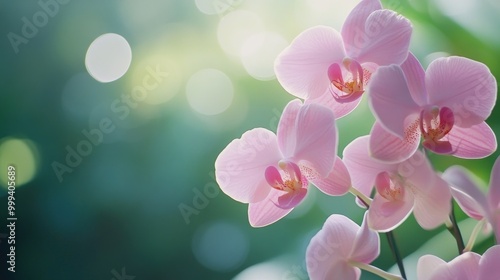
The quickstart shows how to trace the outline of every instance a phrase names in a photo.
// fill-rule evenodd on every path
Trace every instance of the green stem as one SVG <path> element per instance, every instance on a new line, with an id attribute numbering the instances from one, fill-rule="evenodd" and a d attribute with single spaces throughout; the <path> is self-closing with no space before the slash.
<path id="1" fill-rule="evenodd" d="M 371 265 L 359 262 L 351 261 L 348 263 L 352 265 L 359 268 L 372 273 L 381 277 L 382 278 L 389 280 L 400 280 L 405 279 L 400 276 L 393 274 L 389 273 Z"/>
<path id="2" fill-rule="evenodd" d="M 358 197 L 368 209 L 371 203 L 371 199 L 365 195 L 355 188 L 351 186 L 349 190 L 353 195 Z"/>
<path id="3" fill-rule="evenodd" d="M 406 275 L 403 262 L 395 239 L 394 234 L 392 231 L 390 231 L 385 233 L 392 253 L 397 263 L 400 272 L 404 280 L 405 278 L 406 280 Z"/>
<path id="4" fill-rule="evenodd" d="M 463 254 L 465 247 L 463 239 L 459 228 L 455 217 L 453 205 L 452 203 L 452 208 L 449 216 L 452 226 L 452 227 L 447 226 L 448 231 L 453 235 L 456 241 L 459 254 Z"/>

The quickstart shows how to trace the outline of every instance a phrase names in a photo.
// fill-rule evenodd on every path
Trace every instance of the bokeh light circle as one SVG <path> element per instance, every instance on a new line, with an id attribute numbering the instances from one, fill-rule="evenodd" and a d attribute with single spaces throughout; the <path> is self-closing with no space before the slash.
<path id="1" fill-rule="evenodd" d="M 0 140 L 0 166 L 5 172 L 0 173 L 0 180 L 3 186 L 7 189 L 8 176 L 7 171 L 8 166 L 14 166 L 15 170 L 15 184 L 16 188 L 21 186 L 31 181 L 35 176 L 39 168 L 39 152 L 35 143 L 31 140 L 18 138 L 7 137 Z"/>
<path id="2" fill-rule="evenodd" d="M 192 109 L 203 115 L 217 115 L 227 110 L 233 101 L 234 91 L 233 85 L 229 77 L 221 71 L 214 69 L 203 69 L 191 76 L 186 85 L 186 94 L 188 102 Z"/>
<path id="3" fill-rule="evenodd" d="M 220 20 L 217 32 L 219 44 L 226 53 L 236 56 L 240 55 L 243 45 L 248 38 L 256 34 L 264 31 L 264 25 L 260 16 L 252 12 L 244 10 L 236 10 L 227 14 Z"/>
<path id="4" fill-rule="evenodd" d="M 269 32 L 263 32 L 254 35 L 247 39 L 241 50 L 241 57 L 243 65 L 248 74 L 259 80 L 269 80 L 275 78 L 274 69 L 274 62 L 279 53 L 285 48 L 287 47 L 288 43 L 281 35 Z"/>
<path id="5" fill-rule="evenodd" d="M 129 44 L 126 39 L 120 35 L 113 33 L 108 33 L 100 36 L 91 43 L 87 51 L 85 59 L 85 63 L 87 70 L 92 77 L 98 81 L 105 83 L 115 81 L 124 75 L 127 71 L 131 63 L 132 57 L 132 52 Z"/>
<path id="6" fill-rule="evenodd" d="M 229 271 L 235 269 L 245 261 L 249 251 L 249 240 L 243 231 L 236 226 L 226 222 L 219 221 L 206 227 L 203 227 L 197 231 L 193 239 L 192 248 L 196 259 L 204 266 L 215 271 Z"/>

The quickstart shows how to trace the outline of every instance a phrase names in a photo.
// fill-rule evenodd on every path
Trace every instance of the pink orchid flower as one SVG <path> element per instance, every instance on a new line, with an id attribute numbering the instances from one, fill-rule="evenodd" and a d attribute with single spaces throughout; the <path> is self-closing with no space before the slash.
<path id="1" fill-rule="evenodd" d="M 417 265 L 417 276 L 419 280 L 495 280 L 499 279 L 500 271 L 500 267 L 498 261 L 500 258 L 500 245 L 496 245 L 489 248 L 482 256 L 473 252 L 467 252 L 460 255 L 448 263 L 437 257 L 432 255 L 425 255 L 420 258 Z"/>
<path id="2" fill-rule="evenodd" d="M 463 211 L 470 217 L 479 221 L 484 220 L 492 226 L 496 239 L 497 243 L 500 243 L 500 158 L 497 159 L 492 169 L 490 179 L 490 187 L 486 196 L 472 179 L 468 171 L 459 166 L 452 166 L 445 171 L 442 176 L 451 186 L 452 195 L 455 199 Z"/>
<path id="3" fill-rule="evenodd" d="M 240 139 L 235 139 L 220 153 L 215 163 L 216 179 L 222 191 L 232 198 L 240 202 L 250 204 L 248 213 L 250 224 L 255 227 L 262 227 L 275 222 L 283 217 L 302 201 L 306 195 L 309 181 L 313 183 L 323 192 L 330 195 L 344 195 L 350 188 L 350 178 L 347 170 L 340 159 L 336 156 L 338 139 L 334 116 L 331 110 L 318 104 L 303 105 L 301 101 L 297 99 L 287 104 L 279 122 L 277 134 L 263 128 L 258 128 L 245 132 Z"/>
<path id="4" fill-rule="evenodd" d="M 312 27 L 298 35 L 291 44 L 277 58 L 275 62 L 275 72 L 278 80 L 285 89 L 293 95 L 311 102 L 318 102 L 332 108 L 337 118 L 343 117 L 354 109 L 358 105 L 372 74 L 379 65 L 401 64 L 407 57 L 412 28 L 410 21 L 390 10 L 383 10 L 379 0 L 362 0 L 351 12 L 347 18 L 340 33 L 331 27 L 323 26 Z"/>
<path id="5" fill-rule="evenodd" d="M 359 266 L 363 267 L 376 259 L 380 252 L 380 241 L 379 236 L 376 232 L 369 229 L 364 218 L 361 227 L 343 215 L 333 214 L 325 222 L 322 228 L 311 240 L 307 248 L 306 255 L 306 263 L 309 276 L 311 280 L 336 279 L 350 280 L 360 278 L 361 272 Z"/>
<path id="6" fill-rule="evenodd" d="M 418 223 L 425 229 L 435 228 L 446 221 L 451 209 L 451 194 L 447 183 L 436 174 L 425 156 L 419 150 L 410 158 L 400 163 L 392 164 L 380 162 L 369 155 L 369 136 L 364 136 L 354 140 L 343 150 L 343 160 L 351 175 L 353 186 L 366 196 L 370 196 L 374 185 L 377 191 L 368 209 L 368 224 L 372 229 L 382 232 L 393 230 L 405 220 L 413 210 L 414 215 Z"/>
<path id="7" fill-rule="evenodd" d="M 462 158 L 483 158 L 493 153 L 497 147 L 496 138 L 491 128 L 486 124 L 485 119 L 490 115 L 496 100 L 497 87 L 495 79 L 485 64 L 461 57 L 438 58 L 430 64 L 426 72 L 415 57 L 411 53 L 401 66 L 396 65 L 380 67 L 373 76 L 369 86 L 370 95 L 369 99 L 372 110 L 378 120 L 372 129 L 370 148 L 372 155 L 378 159 L 389 162 L 401 161 L 410 157 L 417 149 L 422 135 L 424 147 L 438 154 L 447 154 Z"/>

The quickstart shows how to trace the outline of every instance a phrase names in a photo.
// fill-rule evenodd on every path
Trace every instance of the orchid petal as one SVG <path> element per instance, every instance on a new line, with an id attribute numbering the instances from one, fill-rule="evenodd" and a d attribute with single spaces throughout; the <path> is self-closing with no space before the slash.
<path id="1" fill-rule="evenodd" d="M 420 63 L 416 57 L 410 52 L 409 53 L 407 58 L 400 66 L 405 76 L 407 83 L 409 91 L 414 101 L 420 106 L 424 106 L 428 104 L 428 98 L 425 85 L 425 71 Z"/>
<path id="2" fill-rule="evenodd" d="M 415 202 L 413 213 L 417 221 L 421 227 L 428 230 L 435 228 L 443 223 L 448 219 L 451 208 L 451 192 L 447 183 L 440 178 L 436 176 L 436 181 L 432 186 L 424 191 L 415 186 L 413 189 L 414 190 Z"/>
<path id="3" fill-rule="evenodd" d="M 446 262 L 439 258 L 433 255 L 425 255 L 421 257 L 420 257 L 417 264 L 417 278 L 423 280 L 431 280 L 434 275 L 436 271 L 439 267 L 447 265 L 446 264 Z"/>
<path id="4" fill-rule="evenodd" d="M 336 155 L 337 149 L 337 143 L 338 137 L 335 122 L 335 118 L 331 110 L 318 104 L 308 104 L 301 107 L 297 115 L 296 128 L 296 134 L 286 136 L 295 138 L 296 145 L 292 151 L 284 150 L 282 153 L 297 161 L 305 161 L 318 173 L 320 177 L 327 177 L 332 170 Z"/>
<path id="5" fill-rule="evenodd" d="M 352 245 L 356 234 L 359 229 L 359 226 L 345 216 L 333 214 L 325 222 L 322 228 L 311 240 L 306 251 L 306 261 L 308 274 L 311 279 L 327 279 L 328 274 L 332 273 L 332 269 L 341 266 L 342 270 L 348 270 L 345 266 L 350 253 L 352 249 Z"/>
<path id="6" fill-rule="evenodd" d="M 433 280 L 461 280 L 478 279 L 479 267 L 479 263 L 481 256 L 475 253 L 471 252 L 465 252 L 446 264 L 438 267 L 430 279 Z"/>
<path id="7" fill-rule="evenodd" d="M 369 99 L 372 110 L 377 119 L 384 128 L 401 138 L 405 138 L 405 122 L 408 116 L 420 113 L 420 107 L 413 99 L 409 91 L 405 76 L 401 68 L 395 64 L 391 66 L 379 67 L 373 76 L 369 85 Z"/>
<path id="8" fill-rule="evenodd" d="M 411 122 L 412 117 L 408 118 L 410 125 L 406 125 L 405 137 L 402 139 L 384 129 L 380 123 L 375 122 L 370 133 L 370 152 L 373 157 L 384 162 L 391 163 L 396 163 L 407 159 L 414 154 L 418 147 L 420 139 L 420 131 L 418 128 L 418 122 L 415 121 Z"/>
<path id="9" fill-rule="evenodd" d="M 313 99 L 307 99 L 305 103 L 307 104 L 314 103 L 320 104 L 331 109 L 334 114 L 336 119 L 342 118 L 352 112 L 359 104 L 362 98 L 358 98 L 350 102 L 341 103 L 336 100 L 333 96 L 331 90 L 337 90 L 331 87 L 331 89 L 327 89 L 325 93 L 318 97 Z"/>
<path id="10" fill-rule="evenodd" d="M 422 191 L 426 191 L 432 188 L 436 182 L 436 180 L 439 180 L 434 170 L 426 156 L 421 151 L 416 151 L 412 157 L 398 165 L 398 174 L 403 177 L 408 181 L 415 187 Z"/>
<path id="11" fill-rule="evenodd" d="M 381 232 L 387 232 L 394 229 L 406 220 L 411 213 L 414 204 L 414 200 L 413 196 L 409 190 L 406 189 L 403 200 L 390 201 L 381 196 L 379 193 L 376 193 L 368 211 L 368 223 L 371 229 Z"/>
<path id="12" fill-rule="evenodd" d="M 292 135 L 296 135 L 296 120 L 301 107 L 303 106 L 302 102 L 298 98 L 289 102 L 285 107 L 283 111 L 278 124 L 277 133 L 277 138 L 279 147 L 284 157 L 290 157 L 293 150 L 296 144 L 296 137 L 291 137 Z"/>
<path id="13" fill-rule="evenodd" d="M 500 267 L 498 261 L 500 258 L 500 245 L 496 245 L 489 248 L 482 256 L 479 262 L 479 275 L 477 279 L 486 280 L 497 280 L 500 273 Z"/>
<path id="14" fill-rule="evenodd" d="M 360 35 L 364 34 L 365 27 L 365 23 L 369 15 L 374 11 L 382 9 L 382 6 L 379 0 L 364 0 L 359 3 L 350 13 L 346 19 L 342 27 L 341 33 L 344 40 L 345 45 L 347 49 L 351 49 L 360 48 L 363 43 L 364 38 Z"/>
<path id="15" fill-rule="evenodd" d="M 216 180 L 222 191 L 235 200 L 245 203 L 262 201 L 268 194 L 271 189 L 265 178 L 265 171 L 268 166 L 272 165 L 276 165 L 281 158 L 275 134 L 263 128 L 258 128 L 245 132 L 240 139 L 233 140 L 219 155 L 215 162 L 215 168 Z"/>
<path id="16" fill-rule="evenodd" d="M 387 171 L 396 170 L 397 165 L 391 164 L 386 164 L 373 159 L 369 154 L 369 136 L 364 136 L 356 139 L 346 146 L 343 152 L 343 161 L 350 173 L 353 186 L 362 193 L 369 197 L 371 194 L 376 176 L 382 171 Z"/>
<path id="17" fill-rule="evenodd" d="M 372 62 L 381 66 L 395 64 L 399 65 L 404 62 L 408 55 L 408 51 L 412 32 L 412 26 L 409 20 L 393 11 L 389 10 L 378 10 L 371 13 L 367 19 L 365 24 L 365 28 L 359 36 L 363 36 L 362 40 L 362 44 L 358 45 L 350 46 L 346 50 L 348 55 L 356 59 L 360 62 Z"/>
<path id="18" fill-rule="evenodd" d="M 293 95 L 304 99 L 320 97 L 327 89 L 331 82 L 328 80 L 327 71 L 330 65 L 334 63 L 340 63 L 345 56 L 345 52 L 342 38 L 339 32 L 330 27 L 322 26 L 318 26 L 306 30 L 297 36 L 293 41 L 277 58 L 275 62 L 275 70 L 276 76 L 283 88 Z"/>
<path id="19" fill-rule="evenodd" d="M 284 209 L 291 209 L 298 205 L 305 197 L 307 193 L 307 189 L 306 188 L 302 188 L 292 192 L 283 194 L 282 196 L 278 197 L 278 201 L 276 205 L 281 208 Z"/>
<path id="20" fill-rule="evenodd" d="M 334 168 L 327 178 L 315 178 L 310 181 L 319 189 L 326 194 L 334 196 L 344 195 L 348 192 L 351 185 L 351 180 L 350 175 L 346 167 L 340 158 L 337 156 L 334 164 Z"/>
<path id="21" fill-rule="evenodd" d="M 485 196 L 471 179 L 470 176 L 466 170 L 459 166 L 453 166 L 444 171 L 441 177 L 452 186 L 452 194 L 455 199 L 463 211 L 472 218 L 479 220 L 486 216 L 488 212 L 485 208 L 487 204 L 487 201 Z"/>
<path id="22" fill-rule="evenodd" d="M 432 278 L 438 280 L 444 279 L 447 280 L 455 280 L 482 279 L 478 278 L 479 270 L 479 263 L 481 256 L 475 253 L 471 252 L 466 252 L 452 260 L 445 266 L 441 267 L 436 273 L 437 278 Z"/>
<path id="23" fill-rule="evenodd" d="M 477 159 L 487 157 L 497 150 L 497 142 L 495 134 L 485 121 L 467 128 L 460 127 L 455 125 L 444 139 L 447 139 L 450 143 L 453 151 L 452 155 L 456 157 L 468 159 Z"/>
<path id="24" fill-rule="evenodd" d="M 378 256 L 380 252 L 380 240 L 379 235 L 368 227 L 367 218 L 367 212 L 365 212 L 363 222 L 359 231 L 357 232 L 351 254 L 350 259 L 359 262 L 366 263 L 370 263 L 375 260 Z"/>
<path id="25" fill-rule="evenodd" d="M 294 207 L 285 209 L 277 206 L 278 200 L 285 192 L 277 190 L 269 187 L 270 191 L 268 196 L 262 201 L 254 203 L 250 203 L 248 209 L 248 214 L 250 225 L 253 227 L 263 227 L 276 222 L 285 216 L 294 209 L 292 208 Z"/>
<path id="26" fill-rule="evenodd" d="M 316 278 L 316 276 L 311 276 L 310 274 L 310 279 L 312 280 L 335 279 L 355 280 L 359 280 L 361 273 L 360 269 L 356 267 L 353 267 L 348 264 L 344 262 L 337 262 L 339 263 L 335 263 L 329 267 L 329 269 L 324 276 Z"/>
<path id="27" fill-rule="evenodd" d="M 461 57 L 450 57 L 435 59 L 429 66 L 426 73 L 426 85 L 430 103 L 439 106 L 445 106 L 451 108 L 454 112 L 457 126 L 466 127 L 480 123 L 490 115 L 496 100 L 497 85 L 495 79 L 486 65 L 476 61 Z"/>
<path id="28" fill-rule="evenodd" d="M 500 156 L 495 162 L 495 163 L 492 169 L 490 179 L 490 186 L 488 194 L 489 203 L 492 210 L 495 209 L 500 209 Z"/>

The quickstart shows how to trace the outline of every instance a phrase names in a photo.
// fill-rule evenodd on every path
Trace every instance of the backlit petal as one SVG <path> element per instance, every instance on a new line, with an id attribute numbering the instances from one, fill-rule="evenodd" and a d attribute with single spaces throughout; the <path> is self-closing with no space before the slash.
<path id="1" fill-rule="evenodd" d="M 380 252 L 380 239 L 378 233 L 372 230 L 368 227 L 367 218 L 367 212 L 365 212 L 364 219 L 359 231 L 357 232 L 350 258 L 350 259 L 358 262 L 366 263 L 370 263 L 377 258 Z"/>
<path id="2" fill-rule="evenodd" d="M 500 267 L 498 262 L 500 259 L 500 245 L 496 245 L 489 248 L 482 256 L 479 262 L 479 275 L 478 279 L 485 280 L 497 280 L 500 273 Z"/>
<path id="3" fill-rule="evenodd" d="M 304 31 L 296 37 L 293 41 L 277 58 L 275 62 L 275 70 L 276 76 L 283 88 L 293 95 L 305 99 L 318 97 L 326 91 L 330 83 L 327 74 L 328 67 L 334 63 L 340 63 L 345 56 L 345 52 L 342 38 L 339 32 L 330 27 L 322 26 L 317 26 Z"/>
<path id="4" fill-rule="evenodd" d="M 215 168 L 216 180 L 222 191 L 235 200 L 245 203 L 261 201 L 269 194 L 270 187 L 265 178 L 265 171 L 268 166 L 272 165 L 276 165 L 281 158 L 275 134 L 263 128 L 257 128 L 252 130 L 245 132 L 240 139 L 233 140 L 219 155 L 215 162 Z"/>
<path id="5" fill-rule="evenodd" d="M 400 66 L 392 65 L 393 66 L 379 67 L 373 76 L 369 86 L 369 99 L 372 110 L 377 119 L 383 127 L 401 138 L 405 138 L 405 121 L 409 115 L 419 114 L 421 110 L 417 103 L 413 99 L 409 91 L 405 76 Z"/>
<path id="6" fill-rule="evenodd" d="M 424 106 L 428 104 L 428 98 L 425 85 L 425 71 L 420 63 L 416 57 L 410 52 L 409 53 L 407 59 L 400 65 L 404 73 L 405 77 L 407 81 L 408 88 L 411 94 L 414 101 L 420 106 Z"/>
<path id="7" fill-rule="evenodd" d="M 432 229 L 444 223 L 448 219 L 451 208 L 451 192 L 449 187 L 445 181 L 437 177 L 435 183 L 429 188 L 425 190 L 421 190 L 418 188 L 414 188 L 415 203 L 413 212 L 416 219 L 420 226 L 425 229 Z"/>
<path id="8" fill-rule="evenodd" d="M 296 125 L 296 135 L 288 135 L 288 137 L 294 137 L 296 145 L 293 152 L 283 151 L 284 154 L 293 155 L 291 159 L 298 163 L 305 160 L 322 178 L 327 177 L 333 168 L 337 150 L 337 129 L 335 123 L 335 118 L 331 110 L 318 104 L 306 104 L 300 108 L 297 118 Z"/>
<path id="9" fill-rule="evenodd" d="M 387 232 L 394 229 L 406 220 L 406 219 L 411 213 L 414 203 L 414 199 L 411 191 L 407 190 L 403 199 L 398 201 L 390 201 L 381 196 L 380 194 L 376 193 L 368 211 L 368 224 L 371 229 L 381 232 Z"/>
<path id="10" fill-rule="evenodd" d="M 316 98 L 306 100 L 306 104 L 311 103 L 317 103 L 327 107 L 332 110 L 334 114 L 336 119 L 342 118 L 352 112 L 359 104 L 362 98 L 358 98 L 350 102 L 341 103 L 335 100 L 331 92 L 332 89 L 327 89 L 324 94 Z"/>
<path id="11" fill-rule="evenodd" d="M 354 50 L 360 48 L 364 41 L 362 34 L 364 34 L 365 27 L 365 23 L 369 15 L 374 11 L 382 9 L 382 6 L 379 0 L 363 0 L 352 10 L 346 19 L 342 27 L 341 33 L 345 43 L 346 49 L 350 49 Z"/>
<path id="12" fill-rule="evenodd" d="M 363 136 L 354 140 L 349 144 L 346 147 L 343 152 L 343 161 L 350 173 L 353 186 L 354 187 L 365 195 L 370 196 L 377 174 L 383 171 L 393 171 L 397 169 L 397 165 L 393 164 L 385 164 L 369 156 L 369 136 Z"/>
<path id="13" fill-rule="evenodd" d="M 459 166 L 451 166 L 442 174 L 442 178 L 450 184 L 452 188 L 452 194 L 459 205 L 466 214 L 475 219 L 479 220 L 486 216 L 488 211 L 487 208 L 487 200 L 485 196 L 477 186 L 471 179 L 468 171 Z"/>
<path id="14" fill-rule="evenodd" d="M 446 58 L 439 58 L 433 61 L 429 66 L 426 73 L 426 85 L 430 103 L 434 105 L 450 107 L 455 115 L 455 123 L 460 126 L 465 127 L 480 123 L 490 115 L 496 100 L 496 96 L 497 88 L 496 81 L 487 66 L 482 63 L 461 57 L 450 57 Z"/>
<path id="15" fill-rule="evenodd" d="M 468 159 L 477 159 L 487 157 L 497 150 L 497 142 L 495 134 L 486 122 L 482 122 L 467 128 L 463 128 L 455 125 L 443 140 L 448 140 L 450 143 L 453 150 L 452 155 L 456 157 Z"/>
<path id="16" fill-rule="evenodd" d="M 393 11 L 389 10 L 377 10 L 370 14 L 366 21 L 364 33 L 359 36 L 363 36 L 364 41 L 362 45 L 359 45 L 360 50 L 351 48 L 345 49 L 349 55 L 361 62 L 372 62 L 381 66 L 395 64 L 399 65 L 405 61 L 408 55 L 408 51 L 412 32 L 412 26 L 409 20 Z"/>
<path id="17" fill-rule="evenodd" d="M 434 279 L 431 277 L 433 277 L 437 269 L 441 266 L 445 266 L 446 262 L 439 258 L 433 255 L 425 255 L 421 257 L 420 257 L 417 264 L 417 278 L 421 280 L 427 280 Z"/>
<path id="18" fill-rule="evenodd" d="M 337 263 L 346 263 L 350 255 L 359 226 L 348 218 L 342 215 L 332 214 L 325 222 L 322 228 L 311 240 L 307 248 L 306 255 L 307 268 L 311 279 L 323 279 L 329 272 L 332 267 L 337 265 Z"/>
<path id="19" fill-rule="evenodd" d="M 296 144 L 296 137 L 290 137 L 296 135 L 296 120 L 300 109 L 303 105 L 301 101 L 296 99 L 289 102 L 285 107 L 280 118 L 278 125 L 277 131 L 278 143 L 280 150 L 285 158 L 291 157 Z"/>
<path id="20" fill-rule="evenodd" d="M 379 160 L 389 163 L 396 163 L 407 159 L 413 155 L 417 149 L 420 141 L 420 131 L 416 121 L 411 122 L 411 116 L 408 122 L 410 122 L 405 132 L 405 137 L 402 139 L 386 130 L 377 122 L 375 122 L 370 133 L 370 152 L 373 157 Z"/>
<path id="21" fill-rule="evenodd" d="M 328 195 L 337 196 L 346 194 L 349 190 L 351 183 L 350 175 L 347 169 L 341 159 L 337 155 L 332 172 L 325 178 L 317 178 L 310 181 L 323 192 Z"/>
<path id="22" fill-rule="evenodd" d="M 282 191 L 276 190 L 269 187 L 270 191 L 268 196 L 262 201 L 254 203 L 249 203 L 248 213 L 250 225 L 253 227 L 263 227 L 273 223 L 279 220 L 285 216 L 294 209 L 293 207 L 287 209 L 281 208 L 276 205 L 278 202 L 279 197 L 286 193 Z"/>

